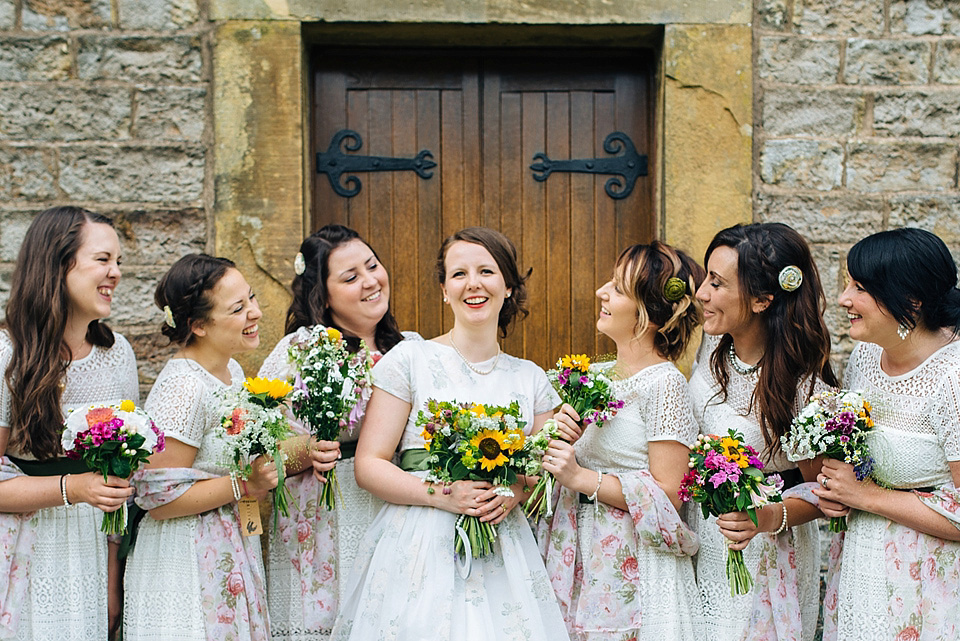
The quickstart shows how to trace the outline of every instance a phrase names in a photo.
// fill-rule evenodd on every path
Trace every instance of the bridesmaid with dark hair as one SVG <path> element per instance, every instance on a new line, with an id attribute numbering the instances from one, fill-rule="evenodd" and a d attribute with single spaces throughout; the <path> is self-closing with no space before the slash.
<path id="1" fill-rule="evenodd" d="M 792 639 L 813 641 L 819 609 L 819 537 L 815 520 L 822 515 L 803 481 L 814 482 L 819 465 L 814 461 L 789 462 L 779 442 L 812 394 L 838 384 L 829 364 L 830 338 L 822 316 L 825 304 L 818 272 L 805 239 L 793 229 L 777 222 L 734 226 L 718 233 L 705 252 L 707 278 L 696 293 L 704 308 L 704 340 L 690 380 L 690 393 L 702 434 L 726 434 L 732 427 L 759 453 L 766 473 L 779 473 L 788 487 L 785 500 L 756 510 L 757 525 L 742 511 L 703 520 L 697 510 L 694 521 L 701 543 L 696 562 L 697 580 L 703 602 L 702 637 L 720 641 Z M 731 596 L 726 570 L 727 549 L 742 550 L 747 569 L 757 581 L 748 594 Z"/>
<path id="2" fill-rule="evenodd" d="M 258 322 L 262 315 L 252 289 L 230 260 L 192 253 L 176 262 L 156 286 L 155 301 L 166 317 L 161 332 L 180 348 L 159 374 L 144 406 L 165 434 L 166 450 L 153 456 L 147 468 L 133 475 L 138 505 L 150 513 L 140 524 L 136 542 L 128 559 L 125 581 L 124 636 L 125 640 L 266 641 L 270 635 L 259 537 L 243 537 L 237 503 L 245 495 L 262 500 L 277 485 L 278 474 L 272 461 L 261 456 L 252 461 L 252 474 L 244 482 L 222 465 L 225 441 L 218 436 L 222 428 L 217 392 L 227 388 L 240 389 L 245 375 L 233 356 L 254 350 L 259 344 Z"/>
<path id="3" fill-rule="evenodd" d="M 310 641 L 328 636 L 333 625 L 342 593 L 360 541 L 383 502 L 357 486 L 353 472 L 354 452 L 363 425 L 342 436 L 342 442 L 311 440 L 302 424 L 291 416 L 293 429 L 303 435 L 287 449 L 310 454 L 286 461 L 287 487 L 291 494 L 289 518 L 279 514 L 277 535 L 271 536 L 267 569 L 272 638 Z M 262 365 L 259 375 L 270 378 L 289 378 L 294 374 L 287 356 L 292 341 L 299 336 L 306 337 L 316 324 L 335 328 L 342 333 L 351 352 L 356 352 L 362 339 L 376 360 L 404 339 L 421 339 L 415 332 L 401 333 L 391 312 L 389 275 L 372 248 L 354 230 L 340 225 L 327 225 L 304 240 L 295 261 L 295 275 L 292 285 L 293 299 L 287 314 L 285 334 Z M 318 500 L 327 472 L 336 464 L 339 490 L 335 510 L 329 511 Z"/>
<path id="4" fill-rule="evenodd" d="M 55 207 L 38 215 L 27 230 L 14 268 L 4 330 L 0 332 L 0 368 L 4 376 L 0 397 L 0 587 L 0 637 L 18 639 L 107 639 L 109 624 L 120 623 L 120 575 L 115 548 L 99 530 L 103 513 L 118 510 L 133 492 L 127 480 L 86 471 L 84 463 L 66 459 L 61 446 L 62 423 L 68 411 L 94 404 L 110 404 L 139 398 L 136 360 L 128 342 L 101 322 L 111 314 L 114 291 L 120 279 L 120 242 L 109 218 L 75 207 Z"/>
<path id="5" fill-rule="evenodd" d="M 873 234 L 854 245 L 847 257 L 848 283 L 838 300 L 849 321 L 849 336 L 857 342 L 845 371 L 845 387 L 860 391 L 871 404 L 875 429 L 868 434 L 868 447 L 874 460 L 873 479 L 858 481 L 851 465 L 837 460 L 824 460 L 816 491 L 824 513 L 830 517 L 847 515 L 848 530 L 831 544 L 826 598 L 824 605 L 824 639 L 858 641 L 895 639 L 899 641 L 954 639 L 960 634 L 960 495 L 960 303 L 956 265 L 946 245 L 934 233 L 906 227 Z"/>

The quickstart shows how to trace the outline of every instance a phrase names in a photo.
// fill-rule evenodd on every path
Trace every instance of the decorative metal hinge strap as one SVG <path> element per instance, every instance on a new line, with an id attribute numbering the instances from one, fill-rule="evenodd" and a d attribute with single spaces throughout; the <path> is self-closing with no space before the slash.
<path id="1" fill-rule="evenodd" d="M 554 172 L 567 172 L 601 174 L 616 174 L 605 183 L 605 190 L 608 196 L 614 199 L 623 199 L 630 195 L 638 177 L 648 175 L 648 164 L 647 155 L 639 155 L 632 141 L 627 134 L 617 131 L 608 135 L 603 144 L 604 151 L 613 155 L 624 148 L 624 154 L 608 158 L 577 159 L 565 160 L 552 160 L 544 153 L 540 152 L 533 155 L 534 164 L 529 167 L 534 171 L 533 179 L 543 182 Z"/>
<path id="2" fill-rule="evenodd" d="M 317 153 L 317 172 L 326 174 L 335 193 L 343 197 L 349 198 L 358 194 L 362 186 L 360 179 L 350 174 L 361 172 L 394 171 L 412 170 L 423 179 L 430 179 L 433 174 L 430 170 L 437 166 L 430 150 L 422 150 L 414 158 L 402 158 L 358 155 L 342 153 L 341 144 L 344 151 L 358 151 L 362 145 L 362 138 L 356 131 L 345 129 L 335 132 L 326 152 Z M 346 174 L 345 184 L 341 184 L 341 177 Z"/>

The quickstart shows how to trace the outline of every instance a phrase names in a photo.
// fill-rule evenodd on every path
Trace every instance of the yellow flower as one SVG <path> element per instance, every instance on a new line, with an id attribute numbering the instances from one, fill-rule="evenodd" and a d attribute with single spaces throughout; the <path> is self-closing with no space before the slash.
<path id="1" fill-rule="evenodd" d="M 867 413 L 869 414 L 872 410 L 872 406 L 871 405 L 868 401 L 864 400 L 863 401 L 863 410 Z"/>
<path id="2" fill-rule="evenodd" d="M 268 379 L 260 377 L 255 378 L 247 378 L 244 384 L 244 388 L 252 394 L 256 395 L 265 393 L 273 399 L 282 399 L 293 390 L 293 386 L 281 379 Z"/>
<path id="3" fill-rule="evenodd" d="M 481 457 L 479 462 L 484 470 L 488 471 L 492 471 L 497 467 L 507 463 L 509 459 L 503 452 L 507 449 L 506 444 L 506 434 L 495 430 L 484 430 L 472 438 L 469 444 L 478 449 Z"/>
<path id="4" fill-rule="evenodd" d="M 480 404 L 474 404 L 468 411 L 474 414 L 478 417 L 487 417 L 485 405 Z"/>
<path id="5" fill-rule="evenodd" d="M 742 452 L 738 450 L 740 443 L 738 440 L 728 437 L 721 438 L 721 445 L 724 455 L 728 460 L 737 464 L 741 468 L 745 468 L 749 465 L 748 458 L 744 456 Z"/>
<path id="6" fill-rule="evenodd" d="M 516 429 L 512 430 L 508 430 L 506 434 L 506 448 L 509 454 L 513 454 L 523 446 L 525 442 L 526 436 L 522 429 Z"/>
<path id="7" fill-rule="evenodd" d="M 119 410 L 126 412 L 134 412 L 136 408 L 135 403 L 130 400 L 125 400 L 120 403 Z"/>
<path id="8" fill-rule="evenodd" d="M 575 354 L 562 357 L 559 363 L 560 368 L 565 369 L 578 370 L 584 372 L 588 370 L 590 363 L 590 359 L 584 354 L 577 355 Z"/>
<path id="9" fill-rule="evenodd" d="M 329 340 L 335 342 L 339 342 L 341 339 L 341 332 L 334 328 L 329 327 L 325 329 Z"/>

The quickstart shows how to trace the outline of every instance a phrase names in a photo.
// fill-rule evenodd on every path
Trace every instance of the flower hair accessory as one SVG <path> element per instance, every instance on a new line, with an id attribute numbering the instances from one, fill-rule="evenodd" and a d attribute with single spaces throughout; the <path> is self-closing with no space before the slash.
<path id="1" fill-rule="evenodd" d="M 304 257 L 302 253 L 298 252 L 294 260 L 294 270 L 296 275 L 300 276 L 305 272 L 306 266 Z"/>
<path id="2" fill-rule="evenodd" d="M 666 282 L 663 289 L 663 295 L 666 300 L 670 302 L 676 302 L 682 299 L 687 291 L 687 284 L 681 279 L 677 277 L 670 277 Z"/>
<path id="3" fill-rule="evenodd" d="M 788 265 L 781 270 L 778 277 L 778 281 L 781 289 L 788 292 L 792 292 L 799 288 L 803 281 L 803 275 L 801 270 L 797 267 L 793 265 Z"/>
<path id="4" fill-rule="evenodd" d="M 163 310 L 165 318 L 165 324 L 171 328 L 176 328 L 175 320 L 171 309 L 169 305 L 164 305 Z"/>

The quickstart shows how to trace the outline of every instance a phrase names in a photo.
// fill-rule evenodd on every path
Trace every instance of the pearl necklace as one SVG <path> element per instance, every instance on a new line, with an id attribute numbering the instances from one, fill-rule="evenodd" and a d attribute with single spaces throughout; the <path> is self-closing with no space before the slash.
<path id="1" fill-rule="evenodd" d="M 728 359 L 731 366 L 740 376 L 749 376 L 755 373 L 759 367 L 759 363 L 751 366 L 745 366 L 741 365 L 741 362 L 736 355 L 734 345 L 731 341 L 728 352 Z"/>
<path id="2" fill-rule="evenodd" d="M 452 330 L 449 335 L 451 345 L 466 366 L 476 374 L 485 376 L 491 373 L 496 369 L 501 351 L 498 343 L 497 345 L 498 351 L 493 364 L 489 370 L 485 371 L 480 370 L 467 360 L 454 341 Z"/>

